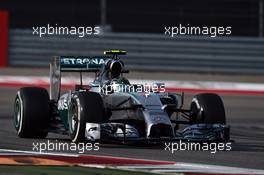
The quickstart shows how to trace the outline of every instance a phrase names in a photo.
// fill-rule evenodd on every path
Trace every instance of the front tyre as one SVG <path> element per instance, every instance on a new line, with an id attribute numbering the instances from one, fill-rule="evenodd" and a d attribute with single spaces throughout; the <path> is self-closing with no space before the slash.
<path id="1" fill-rule="evenodd" d="M 203 94 L 199 94 L 195 96 L 194 97 L 191 103 L 190 109 L 191 111 L 191 117 L 190 119 L 191 123 L 196 123 L 215 124 L 224 124 L 226 123 L 226 119 L 224 105 L 220 96 L 216 94 L 205 93 Z"/>
<path id="2" fill-rule="evenodd" d="M 29 87 L 24 87 L 26 88 L 21 88 L 18 92 L 15 99 L 14 106 L 14 123 L 18 136 L 22 138 L 44 138 L 47 136 L 48 132 L 46 131 L 50 117 L 50 111 L 49 96 L 47 90 L 43 88 Z"/>
<path id="3" fill-rule="evenodd" d="M 92 123 L 101 123 L 105 121 L 105 111 L 103 101 L 100 95 L 100 94 L 93 92 L 77 92 L 79 93 L 74 94 L 71 100 L 69 107 L 68 121 L 69 125 L 69 131 L 72 142 L 81 142 L 85 141 L 85 134 L 86 124 L 87 122 Z"/>

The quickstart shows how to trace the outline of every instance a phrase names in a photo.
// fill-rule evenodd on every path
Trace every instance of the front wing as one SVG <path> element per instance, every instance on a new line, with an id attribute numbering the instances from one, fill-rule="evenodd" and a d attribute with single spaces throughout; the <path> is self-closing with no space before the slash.
<path id="1" fill-rule="evenodd" d="M 149 143 L 168 141 L 180 141 L 178 140 L 193 142 L 226 142 L 230 140 L 230 126 L 221 124 L 194 124 L 187 127 L 180 131 L 176 131 L 174 137 L 142 137 L 139 133 L 136 128 L 130 125 L 121 123 L 105 123 L 101 124 L 93 123 L 86 123 L 86 127 L 85 136 L 88 141 L 95 141 L 118 142 L 151 142 Z"/>

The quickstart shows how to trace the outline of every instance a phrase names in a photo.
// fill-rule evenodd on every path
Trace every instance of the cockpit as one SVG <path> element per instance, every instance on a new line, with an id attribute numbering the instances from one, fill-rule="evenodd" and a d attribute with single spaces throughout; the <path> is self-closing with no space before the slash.
<path id="1" fill-rule="evenodd" d="M 116 52 L 110 51 L 104 54 L 113 54 L 113 58 L 106 61 L 103 67 L 99 73 L 97 75 L 94 81 L 94 84 L 98 84 L 102 87 L 106 87 L 107 86 L 112 88 L 110 89 L 115 89 L 115 91 L 118 89 L 123 89 L 130 85 L 130 84 L 129 80 L 124 77 L 123 78 L 123 73 L 127 73 L 128 71 L 124 69 L 124 62 L 120 60 L 120 59 L 117 54 L 120 54 L 120 52 L 123 54 L 126 54 L 125 53 L 121 51 Z"/>

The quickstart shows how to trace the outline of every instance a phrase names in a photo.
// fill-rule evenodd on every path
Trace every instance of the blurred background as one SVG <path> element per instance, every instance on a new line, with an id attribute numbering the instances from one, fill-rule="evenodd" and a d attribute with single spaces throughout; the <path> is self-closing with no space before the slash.
<path id="1" fill-rule="evenodd" d="M 7 27 L 8 39 L 3 39 L 6 33 L 2 29 L 1 53 L 1 66 L 32 66 L 48 67 L 51 58 L 56 55 L 101 55 L 103 50 L 116 49 L 128 50 L 128 55 L 125 61 L 131 70 L 149 71 L 190 72 L 212 74 L 218 73 L 231 74 L 264 74 L 264 68 L 263 9 L 263 0 L 181 0 L 173 1 L 169 0 L 137 1 L 128 0 L 124 1 L 120 0 L 111 1 L 107 0 L 88 1 L 82 0 L 77 1 L 63 0 L 54 1 L 50 0 L 35 1 L 31 0 L 22 1 L 8 0 L 2 0 L 0 4 L 1 24 Z M 172 37 L 164 35 L 164 26 L 176 26 L 180 24 L 194 26 L 232 26 L 232 34 L 228 36 L 220 36 L 213 38 L 206 36 L 196 36 L 192 35 Z M 40 37 L 32 34 L 32 27 L 39 26 L 48 26 L 46 24 L 62 26 L 100 26 L 105 32 L 99 36 L 93 35 L 82 37 L 66 35 L 62 36 L 54 35 Z"/>

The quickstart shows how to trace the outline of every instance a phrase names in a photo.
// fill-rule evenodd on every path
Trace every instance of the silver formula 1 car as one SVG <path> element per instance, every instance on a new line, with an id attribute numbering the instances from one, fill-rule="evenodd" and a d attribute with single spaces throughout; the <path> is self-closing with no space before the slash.
<path id="1" fill-rule="evenodd" d="M 105 52 L 105 56 L 81 57 L 65 56 L 55 57 L 53 61 L 50 65 L 50 94 L 46 89 L 34 87 L 26 87 L 19 90 L 15 99 L 14 112 L 14 121 L 18 136 L 25 138 L 45 138 L 49 132 L 53 132 L 63 134 L 68 134 L 73 142 L 90 141 L 113 141 L 120 142 L 133 141 L 137 142 L 142 141 L 150 141 L 156 142 L 170 140 L 203 141 L 229 141 L 229 128 L 226 124 L 225 111 L 223 103 L 220 97 L 216 94 L 199 94 L 194 96 L 188 109 L 183 109 L 184 93 L 174 93 L 166 92 L 166 86 L 162 83 L 144 84 L 131 84 L 127 78 L 123 75 L 129 72 L 125 67 L 124 63 L 119 56 L 127 53 L 125 51 L 113 50 Z M 61 95 L 61 76 L 62 72 L 78 72 L 80 76 L 80 84 L 76 84 L 74 89 Z M 84 72 L 95 72 L 95 80 L 89 84 L 83 84 L 82 79 Z"/>

